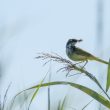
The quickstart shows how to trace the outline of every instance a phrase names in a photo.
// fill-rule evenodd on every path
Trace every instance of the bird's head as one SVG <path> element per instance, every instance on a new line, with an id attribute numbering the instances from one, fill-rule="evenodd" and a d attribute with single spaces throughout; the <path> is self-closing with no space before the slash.
<path id="1" fill-rule="evenodd" d="M 74 46 L 76 46 L 74 45 L 78 42 L 81 42 L 83 40 L 81 39 L 77 40 L 79 39 L 69 39 L 66 45 L 67 47 Z"/>

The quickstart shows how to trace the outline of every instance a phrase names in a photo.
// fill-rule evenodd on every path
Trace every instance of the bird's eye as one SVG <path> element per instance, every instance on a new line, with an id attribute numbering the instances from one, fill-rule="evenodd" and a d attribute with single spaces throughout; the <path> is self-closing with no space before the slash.
<path id="1" fill-rule="evenodd" d="M 75 39 L 73 39 L 72 42 L 77 42 L 77 40 Z"/>

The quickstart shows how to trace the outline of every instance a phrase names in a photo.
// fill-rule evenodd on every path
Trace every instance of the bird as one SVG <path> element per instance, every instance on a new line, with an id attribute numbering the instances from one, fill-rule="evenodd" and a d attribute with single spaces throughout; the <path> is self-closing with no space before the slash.
<path id="1" fill-rule="evenodd" d="M 66 44 L 66 53 L 69 58 L 70 59 L 74 61 L 78 61 L 85 62 L 87 63 L 90 59 L 91 60 L 97 61 L 104 64 L 109 64 L 109 62 L 103 60 L 97 57 L 86 51 L 82 49 L 77 47 L 78 46 L 74 46 L 77 44 L 75 43 L 82 42 L 82 39 L 77 40 L 79 39 L 69 39 Z"/>

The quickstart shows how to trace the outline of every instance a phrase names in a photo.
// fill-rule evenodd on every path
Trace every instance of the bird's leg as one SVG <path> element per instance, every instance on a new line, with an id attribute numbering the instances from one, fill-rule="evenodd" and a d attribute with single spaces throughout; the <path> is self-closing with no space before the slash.
<path id="1" fill-rule="evenodd" d="M 81 61 L 74 64 L 75 65 L 85 62 L 85 63 L 81 68 L 81 69 L 85 69 L 84 68 L 88 62 L 88 60 L 84 61 Z M 66 77 L 69 77 L 80 74 L 82 73 L 78 73 L 71 75 L 70 76 L 69 71 L 66 75 Z"/>
<path id="2" fill-rule="evenodd" d="M 75 65 L 79 64 L 84 62 L 85 61 L 80 61 L 80 62 L 73 64 Z"/>
<path id="3" fill-rule="evenodd" d="M 81 73 L 77 73 L 72 75 L 69 74 L 71 70 L 66 74 L 66 77 L 70 77 L 76 75 Z M 85 61 L 80 61 L 76 63 L 73 65 L 77 65 L 84 62 Z"/>
<path id="4" fill-rule="evenodd" d="M 88 62 L 88 60 L 86 60 L 84 66 L 83 64 L 82 69 L 84 69 L 84 68 Z"/>
<path id="5" fill-rule="evenodd" d="M 72 74 L 69 75 L 68 73 L 67 77 L 76 76 L 74 75 L 79 75 L 81 73 L 77 73 L 75 74 L 70 75 Z"/>
<path id="6" fill-rule="evenodd" d="M 81 69 L 85 69 L 84 68 L 88 62 L 88 60 L 84 61 L 82 61 L 77 64 L 81 63 L 85 62 L 85 63 L 81 68 Z M 81 72 L 82 73 L 78 73 L 71 75 L 68 76 L 74 76 L 75 75 L 83 73 Z"/>

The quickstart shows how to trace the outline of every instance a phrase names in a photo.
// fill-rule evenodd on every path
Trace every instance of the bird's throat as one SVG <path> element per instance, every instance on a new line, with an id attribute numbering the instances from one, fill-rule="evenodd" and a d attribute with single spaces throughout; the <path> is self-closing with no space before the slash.
<path id="1" fill-rule="evenodd" d="M 74 53 L 76 48 L 75 46 L 68 46 L 66 49 L 66 53 L 68 56 Z"/>

